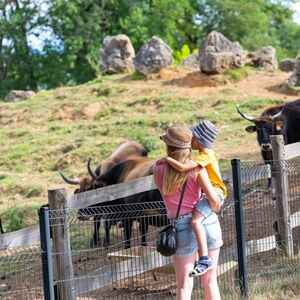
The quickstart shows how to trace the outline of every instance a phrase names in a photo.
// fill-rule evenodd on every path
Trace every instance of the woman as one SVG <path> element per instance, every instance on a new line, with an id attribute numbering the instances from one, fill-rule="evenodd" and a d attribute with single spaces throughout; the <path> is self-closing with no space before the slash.
<path id="1" fill-rule="evenodd" d="M 154 172 L 154 176 L 155 182 L 163 197 L 167 212 L 167 216 L 171 220 L 175 218 L 176 213 L 183 183 L 187 180 L 187 183 L 182 202 L 178 220 L 176 225 L 178 234 L 178 248 L 173 257 L 177 284 L 176 300 L 190 300 L 193 287 L 193 278 L 188 275 L 193 270 L 196 259 L 197 251 L 197 242 L 190 223 L 192 218 L 193 212 L 200 197 L 201 199 L 202 189 L 208 199 L 211 207 L 218 207 L 219 203 L 218 197 L 213 188 L 207 174 L 205 168 L 198 168 L 186 173 L 180 173 L 165 163 L 155 165 Z M 220 225 L 216 214 L 212 213 L 203 223 L 207 239 L 209 254 L 214 264 L 214 267 L 201 276 L 201 280 L 204 290 L 204 296 L 206 300 L 220 300 L 220 295 L 217 282 L 217 267 L 220 248 L 223 245 Z M 167 149 L 167 155 L 183 163 L 187 163 L 191 158 L 191 146 L 192 132 L 188 129 L 180 125 L 171 125 L 167 130 L 166 134 L 160 137 L 166 143 Z"/>

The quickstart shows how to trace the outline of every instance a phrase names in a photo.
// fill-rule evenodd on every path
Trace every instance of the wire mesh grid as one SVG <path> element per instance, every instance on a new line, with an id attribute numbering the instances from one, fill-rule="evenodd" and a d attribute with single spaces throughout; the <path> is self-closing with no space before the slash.
<path id="1" fill-rule="evenodd" d="M 42 272 L 40 250 L 40 245 L 31 245 L 33 246 L 0 250 L 0 298 L 4 300 L 22 299 L 44 299 L 42 276 Z"/>
<path id="2" fill-rule="evenodd" d="M 56 252 L 53 247 L 52 253 L 54 280 L 59 289 L 60 284 L 69 280 L 60 280 L 57 276 L 60 267 L 54 261 L 59 261 L 62 256 L 70 258 L 74 277 L 70 280 L 77 299 L 154 299 L 159 298 L 174 299 L 176 288 L 175 276 L 171 258 L 164 258 L 155 251 L 154 243 L 157 232 L 167 221 L 163 202 L 152 202 L 150 203 L 134 203 L 121 206 L 96 206 L 74 210 L 50 211 L 50 230 L 61 227 L 66 228 L 70 235 L 68 250 L 64 252 Z M 299 276 L 299 260 L 300 236 L 299 215 L 300 207 L 299 160 L 282 162 L 273 162 L 269 165 L 262 162 L 242 162 L 241 167 L 245 230 L 249 279 L 251 283 L 265 284 L 278 278 Z M 0 299 L 43 299 L 41 255 L 39 244 L 28 247 L 0 250 Z M 227 182 L 228 196 L 219 217 L 222 229 L 224 244 L 221 249 L 218 271 L 218 280 L 223 299 L 237 299 L 239 284 L 237 274 L 238 264 L 237 253 L 234 203 L 232 185 Z M 276 224 L 280 219 L 278 215 L 276 188 L 274 180 L 270 189 L 268 177 L 284 170 L 287 174 L 290 215 L 293 236 L 294 256 L 290 259 L 281 251 Z M 193 300 L 202 297 L 202 287 L 198 277 L 194 284 Z M 130 244 L 125 242 L 124 228 L 131 228 Z"/>
<path id="3" fill-rule="evenodd" d="M 248 274 L 250 283 L 263 284 L 269 283 L 280 278 L 299 277 L 300 273 L 299 269 L 300 265 L 299 249 L 300 241 L 299 229 L 300 221 L 300 174 L 299 170 L 300 162 L 299 158 L 285 161 L 273 161 L 263 165 L 262 162 L 251 162 L 249 161 L 241 163 L 243 206 L 244 214 L 245 235 L 247 243 L 247 258 Z M 278 230 L 278 222 L 285 221 L 289 224 L 294 227 L 292 231 L 293 247 L 294 256 L 289 258 L 282 247 L 282 239 L 279 235 Z M 284 194 L 288 200 L 289 216 L 285 218 L 279 214 L 278 201 Z M 278 187 L 278 183 L 274 178 L 279 175 L 282 176 L 286 174 L 285 190 Z"/>
<path id="4" fill-rule="evenodd" d="M 60 211 L 50 211 L 51 226 L 63 226 L 62 217 L 66 218 L 65 223 L 70 232 L 70 254 L 72 261 L 74 276 L 72 283 L 76 292 L 77 298 L 92 299 L 149 299 L 153 298 L 174 299 L 176 290 L 176 283 L 174 270 L 171 258 L 166 258 L 157 253 L 155 247 L 155 238 L 161 227 L 167 224 L 166 211 L 162 202 L 149 202 L 145 203 L 137 203 L 115 206 L 100 206 L 76 210 Z M 221 285 L 228 287 L 230 283 L 234 283 L 235 279 L 236 259 L 235 242 L 232 238 L 224 244 L 224 250 L 221 255 L 222 263 L 219 269 L 219 280 Z M 231 232 L 223 235 L 232 237 L 234 232 L 233 207 L 229 202 L 224 206 L 224 211 L 229 210 L 222 216 L 222 222 L 226 228 L 230 228 Z M 196 278 L 192 297 L 199 298 L 202 292 L 200 279 Z M 130 244 L 125 242 L 124 232 L 129 225 L 131 229 L 130 248 L 123 249 Z M 58 260 L 60 255 L 65 255 L 66 253 L 53 253 L 53 259 Z M 106 230 L 109 230 L 109 241 L 107 237 Z M 60 281 L 56 280 L 59 287 Z"/>

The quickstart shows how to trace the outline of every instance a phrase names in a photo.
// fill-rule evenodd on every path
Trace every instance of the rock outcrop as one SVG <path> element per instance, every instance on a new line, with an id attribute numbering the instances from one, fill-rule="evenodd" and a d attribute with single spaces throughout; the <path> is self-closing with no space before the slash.
<path id="1" fill-rule="evenodd" d="M 135 56 L 135 51 L 133 47 L 129 38 L 126 35 L 121 34 L 114 36 L 109 36 L 104 39 L 99 51 L 100 57 L 100 65 L 106 72 L 111 73 L 117 73 L 130 72 L 134 71 L 134 65 L 133 61 Z"/>
<path id="2" fill-rule="evenodd" d="M 218 73 L 222 73 L 229 69 L 242 67 L 246 64 L 247 60 L 247 52 L 243 50 L 242 46 L 237 42 L 232 42 L 219 32 L 213 31 L 205 38 L 201 42 L 199 52 L 199 58 L 200 68 L 202 72 L 210 74 Z"/>
<path id="3" fill-rule="evenodd" d="M 23 101 L 35 95 L 35 92 L 31 91 L 17 90 L 11 90 L 7 96 L 5 97 L 4 101 L 9 102 L 18 102 Z"/>
<path id="4" fill-rule="evenodd" d="M 251 64 L 256 67 L 261 67 L 264 69 L 272 71 L 276 69 L 278 65 L 276 57 L 276 50 L 274 47 L 270 46 L 267 46 L 263 47 L 257 51 L 248 53 L 248 57 Z"/>
<path id="5" fill-rule="evenodd" d="M 181 61 L 180 65 L 186 67 L 195 68 L 199 68 L 199 55 L 195 53 L 193 53 L 187 57 L 183 60 Z"/>
<path id="6" fill-rule="evenodd" d="M 142 74 L 147 75 L 154 73 L 159 73 L 163 69 L 173 64 L 172 50 L 170 48 L 164 41 L 157 37 L 153 36 L 148 43 L 143 46 L 138 52 L 134 60 L 135 70 Z"/>
<path id="7" fill-rule="evenodd" d="M 300 86 L 300 53 L 298 53 L 292 75 L 291 76 L 288 80 L 288 84 L 292 86 Z"/>
<path id="8" fill-rule="evenodd" d="M 294 69 L 296 61 L 296 59 L 292 59 L 288 58 L 286 59 L 284 59 L 279 62 L 279 69 L 282 71 L 288 72 L 292 72 Z"/>

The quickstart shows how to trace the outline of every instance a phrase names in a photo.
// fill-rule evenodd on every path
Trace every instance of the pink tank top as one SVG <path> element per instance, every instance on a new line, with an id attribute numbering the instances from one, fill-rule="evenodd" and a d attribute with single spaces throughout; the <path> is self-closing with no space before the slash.
<path id="1" fill-rule="evenodd" d="M 167 164 L 163 163 L 155 166 L 154 169 L 154 179 L 157 187 L 162 195 L 167 212 L 167 217 L 170 219 L 175 218 L 179 202 L 182 189 L 180 187 L 174 194 L 168 195 L 164 195 L 162 191 L 163 179 Z M 197 203 L 201 196 L 201 189 L 198 185 L 193 171 L 190 171 L 188 180 L 184 194 L 179 215 L 182 215 L 193 212 Z"/>

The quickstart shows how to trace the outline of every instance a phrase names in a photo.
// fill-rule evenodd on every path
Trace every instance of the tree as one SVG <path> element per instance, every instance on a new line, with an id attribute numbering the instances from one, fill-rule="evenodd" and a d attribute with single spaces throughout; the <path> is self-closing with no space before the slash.
<path id="1" fill-rule="evenodd" d="M 32 33 L 37 26 L 42 26 L 46 20 L 41 15 L 40 7 L 42 0 L 38 1 L 22 0 L 5 0 L 0 3 L 0 59 L 0 80 L 0 95 L 4 95 L 9 89 L 37 89 L 38 85 L 38 82 L 36 74 L 36 52 L 31 48 L 27 37 Z"/>
<path id="2" fill-rule="evenodd" d="M 267 45 L 279 46 L 294 52 L 296 48 L 289 44 L 284 45 L 285 41 L 298 37 L 299 42 L 299 33 L 296 28 L 300 28 L 291 20 L 293 12 L 289 7 L 294 1 L 281 1 L 259 0 L 248 1 L 240 0 L 194 0 L 193 5 L 198 12 L 196 16 L 196 22 L 201 24 L 204 36 L 210 32 L 216 30 L 222 33 L 231 40 L 240 42 L 245 49 L 250 50 L 256 50 L 261 47 Z M 292 33 L 287 31 L 292 29 Z"/>
<path id="3" fill-rule="evenodd" d="M 137 50 L 150 39 L 154 35 L 161 38 L 174 50 L 179 50 L 184 44 L 188 44 L 190 48 L 194 48 L 198 40 L 201 28 L 194 23 L 193 18 L 196 12 L 191 5 L 189 0 L 179 0 L 175 1 L 171 0 L 157 0 L 147 1 L 143 1 L 140 1 L 132 8 L 127 16 L 121 20 L 121 30 L 129 36 L 136 50 Z"/>
<path id="4" fill-rule="evenodd" d="M 66 80 L 72 83 L 81 83 L 94 78 L 99 69 L 99 48 L 101 43 L 105 36 L 120 33 L 119 29 L 120 19 L 127 14 L 131 5 L 131 1 L 115 0 L 88 0 L 84 1 L 80 0 L 55 0 L 49 10 L 51 18 L 53 32 L 57 37 L 61 44 L 62 52 L 57 51 L 57 56 L 59 56 L 62 62 L 58 65 L 64 69 L 67 75 Z"/>

